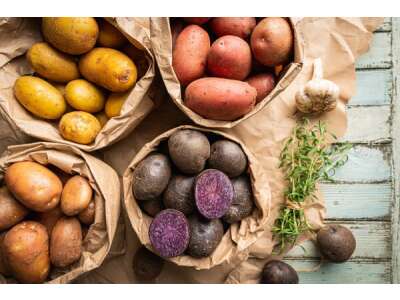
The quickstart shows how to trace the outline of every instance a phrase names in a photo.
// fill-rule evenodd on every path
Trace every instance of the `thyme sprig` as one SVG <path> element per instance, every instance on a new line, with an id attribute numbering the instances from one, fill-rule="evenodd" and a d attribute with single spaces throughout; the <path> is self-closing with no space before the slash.
<path id="1" fill-rule="evenodd" d="M 286 202 L 285 207 L 282 208 L 273 228 L 273 233 L 279 240 L 281 252 L 288 244 L 294 244 L 299 236 L 303 233 L 312 230 L 305 216 L 303 204 L 307 199 L 313 200 L 316 199 L 316 185 L 320 180 L 331 181 L 336 169 L 344 165 L 348 161 L 347 153 L 351 146 L 349 143 L 337 143 L 330 145 L 327 140 L 330 136 L 337 142 L 337 137 L 327 131 L 326 124 L 320 122 L 310 127 L 309 119 L 303 119 L 294 129 L 291 135 L 287 140 L 280 155 L 280 165 L 279 167 L 283 169 L 288 186 L 285 192 Z"/>

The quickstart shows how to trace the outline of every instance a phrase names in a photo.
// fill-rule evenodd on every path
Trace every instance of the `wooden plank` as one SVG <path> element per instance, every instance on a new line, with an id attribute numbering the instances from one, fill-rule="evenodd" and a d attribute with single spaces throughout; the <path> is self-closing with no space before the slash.
<path id="1" fill-rule="evenodd" d="M 391 256 L 391 243 L 390 222 L 345 222 L 329 221 L 326 223 L 342 224 L 351 230 L 355 236 L 357 245 L 354 253 L 351 259 L 389 259 Z M 285 257 L 298 258 L 319 258 L 320 256 L 318 249 L 312 241 L 307 241 L 299 245 L 295 246 Z"/>
<path id="2" fill-rule="evenodd" d="M 383 144 L 378 146 L 366 145 L 356 145 L 349 151 L 348 160 L 346 164 L 337 170 L 333 177 L 334 181 L 348 183 L 361 183 L 384 182 L 391 180 L 391 146 Z"/>
<path id="3" fill-rule="evenodd" d="M 393 138 L 392 148 L 393 156 L 393 168 L 394 190 L 394 197 L 392 213 L 392 234 L 393 238 L 392 249 L 392 277 L 393 283 L 400 283 L 400 186 L 398 181 L 400 177 L 400 93 L 399 95 L 400 87 L 400 22 L 400 18 L 393 18 L 392 26 L 393 36 L 394 37 L 392 46 L 393 56 L 393 81 L 395 84 L 393 96 L 392 136 Z"/>
<path id="4" fill-rule="evenodd" d="M 391 31 L 392 29 L 392 21 L 390 17 L 386 17 L 384 20 L 383 24 L 377 28 L 376 32 L 384 32 Z"/>
<path id="5" fill-rule="evenodd" d="M 339 140 L 343 141 L 348 141 L 354 143 L 387 142 L 391 140 L 390 127 L 391 111 L 391 107 L 387 105 L 388 106 L 378 106 L 356 107 L 349 107 L 347 111 L 348 115 L 348 129 L 346 135 Z"/>
<path id="6" fill-rule="evenodd" d="M 356 63 L 356 68 L 359 69 L 382 68 L 390 68 L 392 65 L 391 38 L 391 32 L 378 32 L 374 34 L 371 46 L 370 45 L 370 50 L 359 58 Z"/>
<path id="7" fill-rule="evenodd" d="M 357 88 L 356 93 L 349 103 L 350 106 L 357 105 L 385 105 L 391 103 L 392 89 L 392 73 L 390 69 L 379 69 L 377 70 L 361 70 L 357 71 L 356 76 L 356 80 Z"/>
<path id="8" fill-rule="evenodd" d="M 324 263 L 318 271 L 312 272 L 299 272 L 300 283 L 317 284 L 315 283 L 323 284 L 333 283 L 354 284 L 375 284 L 390 283 L 390 262 L 384 261 L 380 262 L 378 261 L 374 262 L 360 261 L 350 261 L 342 264 Z M 299 271 L 312 268 L 318 264 L 318 261 L 306 260 L 287 260 L 288 263 L 292 265 L 295 269 Z"/>
<path id="9" fill-rule="evenodd" d="M 321 184 L 321 189 L 325 198 L 327 213 L 327 219 L 355 219 L 386 220 L 390 220 L 390 213 L 392 202 L 392 183 L 379 183 L 377 184 Z"/>

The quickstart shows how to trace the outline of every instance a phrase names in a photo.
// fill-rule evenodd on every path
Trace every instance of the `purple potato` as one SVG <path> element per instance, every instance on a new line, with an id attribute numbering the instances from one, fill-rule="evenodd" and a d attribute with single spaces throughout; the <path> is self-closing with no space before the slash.
<path id="1" fill-rule="evenodd" d="M 198 211 L 205 217 L 209 219 L 214 219 L 222 217 L 228 210 L 231 205 L 234 196 L 234 192 L 232 184 L 229 178 L 225 174 L 218 170 L 212 169 L 208 169 L 197 175 L 195 183 L 195 201 Z"/>
<path id="2" fill-rule="evenodd" d="M 224 234 L 224 230 L 222 222 L 218 219 L 208 220 L 196 214 L 189 217 L 190 233 L 190 240 L 188 248 L 188 252 L 190 256 L 197 257 L 206 257 L 212 254 L 212 252 L 216 249 L 222 238 Z"/>
<path id="3" fill-rule="evenodd" d="M 209 167 L 215 169 L 219 170 L 223 172 L 231 178 L 236 177 L 243 173 L 246 169 L 247 165 L 247 159 L 245 154 L 240 146 L 236 143 L 225 139 L 214 142 L 211 146 L 211 153 L 208 162 Z"/>
<path id="4" fill-rule="evenodd" d="M 167 186 L 171 175 L 171 166 L 168 157 L 163 154 L 153 153 L 148 156 L 144 159 L 138 164 L 133 172 L 133 183 L 132 188 L 134 196 L 138 200 L 150 200 L 159 197 Z"/>
<path id="5" fill-rule="evenodd" d="M 264 267 L 262 273 L 261 283 L 266 284 L 298 284 L 299 280 L 297 272 L 289 265 L 281 261 L 274 260 L 267 262 Z"/>
<path id="6" fill-rule="evenodd" d="M 231 205 L 226 213 L 223 217 L 224 221 L 231 224 L 237 222 L 238 222 L 251 214 L 254 206 L 252 191 L 250 182 L 247 176 L 242 175 L 238 177 L 231 180 L 234 190 L 234 197 Z"/>
<path id="7" fill-rule="evenodd" d="M 185 174 L 196 174 L 200 172 L 204 169 L 206 162 L 210 155 L 210 145 L 206 136 L 202 133 L 195 130 L 186 129 L 184 130 L 180 130 L 174 133 L 168 140 L 168 146 L 170 157 L 178 169 Z"/>
<path id="8" fill-rule="evenodd" d="M 190 215 L 194 211 L 195 207 L 194 196 L 194 177 L 190 177 L 179 175 L 177 175 L 172 177 L 163 195 L 163 202 L 165 207 L 175 209 L 180 211 L 186 215 Z"/>
<path id="9" fill-rule="evenodd" d="M 138 202 L 141 209 L 150 216 L 153 217 L 155 217 L 158 213 L 164 209 L 161 199 L 157 198 L 156 199 L 141 201 Z"/>
<path id="10" fill-rule="evenodd" d="M 179 256 L 185 251 L 189 243 L 190 234 L 189 231 L 189 223 L 185 216 L 182 212 L 172 209 L 166 209 L 157 214 L 150 225 L 149 234 L 150 242 L 157 253 L 162 257 L 167 258 Z"/>
<path id="11" fill-rule="evenodd" d="M 163 259 L 151 252 L 146 247 L 142 246 L 137 251 L 133 259 L 133 269 L 136 276 L 139 280 L 146 281 L 154 280 L 161 273 L 164 263 Z"/>

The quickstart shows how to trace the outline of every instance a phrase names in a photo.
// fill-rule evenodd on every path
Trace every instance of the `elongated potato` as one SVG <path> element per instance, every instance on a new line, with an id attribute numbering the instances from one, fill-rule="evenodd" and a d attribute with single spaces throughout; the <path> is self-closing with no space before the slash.
<path id="1" fill-rule="evenodd" d="M 237 36 L 243 39 L 247 39 L 250 35 L 256 25 L 256 19 L 253 17 L 215 17 L 210 22 L 210 27 L 217 37 L 228 35 L 232 35 Z"/>
<path id="2" fill-rule="evenodd" d="M 63 96 L 58 89 L 57 89 L 49 83 L 42 79 L 34 76 L 21 76 L 16 81 L 14 87 L 14 94 L 18 101 L 29 111 L 36 116 L 42 118 L 51 120 L 60 118 L 66 110 L 67 106 Z"/>
<path id="3" fill-rule="evenodd" d="M 100 20 L 99 25 L 100 29 L 98 39 L 98 44 L 103 47 L 115 48 L 119 48 L 123 46 L 127 41 L 126 37 L 114 26 L 105 20 Z"/>
<path id="4" fill-rule="evenodd" d="M 105 96 L 103 90 L 91 83 L 86 80 L 82 79 L 77 79 L 72 81 L 71 81 L 66 85 L 65 92 L 65 98 L 69 105 L 75 109 L 91 113 L 95 113 L 100 111 L 104 108 L 105 100 Z"/>
<path id="5" fill-rule="evenodd" d="M 27 207 L 38 212 L 42 212 L 51 210 L 59 204 L 62 188 L 62 183 L 56 175 L 47 168 L 38 163 L 29 161 L 24 161 L 15 163 L 8 167 L 5 174 L 5 181 L 8 189 L 17 199 Z"/>
<path id="6" fill-rule="evenodd" d="M 74 111 L 64 115 L 61 119 L 59 125 L 59 129 L 60 133 L 64 139 L 68 140 L 82 144 L 89 144 L 93 142 L 100 131 L 101 127 L 100 123 L 97 118 L 89 113 L 81 111 Z"/>
<path id="7" fill-rule="evenodd" d="M 207 57 L 210 47 L 210 39 L 208 34 L 204 29 L 197 25 L 189 25 L 181 31 L 176 40 L 175 47 L 173 51 L 172 64 L 176 75 L 180 83 L 184 86 L 188 85 L 191 82 L 203 76 L 206 69 Z"/>
<path id="8" fill-rule="evenodd" d="M 85 53 L 92 49 L 95 45 L 98 36 L 99 30 L 96 20 L 91 17 L 42 17 L 42 32 L 45 39 L 47 41 L 59 50 L 69 54 L 78 55 Z"/>
<path id="9" fill-rule="evenodd" d="M 79 70 L 77 64 L 75 60 L 72 56 L 68 55 L 57 50 L 52 47 L 47 43 L 43 42 L 40 42 L 35 44 L 31 47 L 27 53 L 27 59 L 34 71 L 44 78 L 57 82 L 64 83 L 76 79 L 80 77 Z"/>
<path id="10" fill-rule="evenodd" d="M 133 61 L 125 54 L 117 50 L 109 48 L 103 48 L 99 47 L 92 50 L 81 58 L 79 62 L 79 68 L 82 75 L 88 80 L 113 92 L 124 92 L 133 87 L 137 79 L 137 68 Z"/>
<path id="11" fill-rule="evenodd" d="M 21 204 L 13 197 L 9 191 L 6 186 L 0 187 L 0 231 L 7 229 L 21 221 L 22 221 L 29 212 L 29 210 Z"/>
<path id="12" fill-rule="evenodd" d="M 62 192 L 61 201 L 61 208 L 64 214 L 68 216 L 73 216 L 78 214 L 87 208 L 92 198 L 93 191 L 88 181 L 83 176 L 76 175 L 69 179 L 65 185 Z"/>
<path id="13" fill-rule="evenodd" d="M 7 232 L 3 242 L 3 251 L 7 264 L 15 278 L 22 283 L 41 283 L 45 281 L 48 275 L 50 269 L 49 250 L 49 239 L 47 231 L 45 227 L 37 222 L 29 221 L 25 221 L 15 226 Z"/>
<path id="14" fill-rule="evenodd" d="M 256 89 L 246 83 L 241 81 L 221 78 L 208 77 L 199 79 L 191 83 L 186 89 L 184 103 L 188 107 L 198 114 L 206 118 L 216 120 L 233 121 L 245 115 L 253 109 L 256 101 L 257 93 Z"/>
<path id="15" fill-rule="evenodd" d="M 50 259 L 52 264 L 57 267 L 66 267 L 79 260 L 81 256 L 82 248 L 82 231 L 81 226 L 77 218 L 73 217 L 65 217 L 58 220 L 53 229 L 51 234 L 50 241 Z"/>

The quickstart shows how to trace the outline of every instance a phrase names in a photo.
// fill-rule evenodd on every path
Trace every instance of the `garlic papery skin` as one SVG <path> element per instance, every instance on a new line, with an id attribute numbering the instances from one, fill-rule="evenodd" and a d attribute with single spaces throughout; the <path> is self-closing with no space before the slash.
<path id="1" fill-rule="evenodd" d="M 310 114 L 322 113 L 328 111 L 333 110 L 336 106 L 339 98 L 340 90 L 338 86 L 333 82 L 322 78 L 322 63 L 319 58 L 314 61 L 314 71 L 313 78 L 301 89 L 297 92 L 295 97 L 297 109 L 303 113 Z"/>

